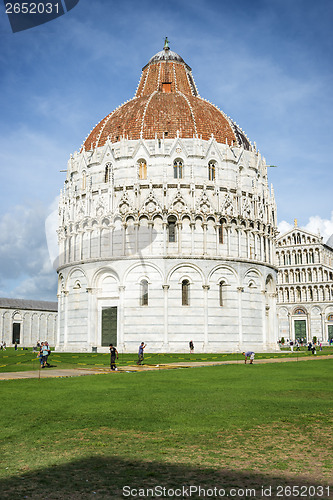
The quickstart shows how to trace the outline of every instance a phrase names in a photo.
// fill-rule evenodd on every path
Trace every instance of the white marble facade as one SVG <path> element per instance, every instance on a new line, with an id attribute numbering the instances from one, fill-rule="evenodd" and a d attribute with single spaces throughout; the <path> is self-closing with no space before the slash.
<path id="1" fill-rule="evenodd" d="M 80 150 L 70 157 L 64 189 L 61 193 L 59 207 L 59 237 L 58 290 L 59 312 L 57 350 L 106 350 L 111 341 L 123 352 L 136 352 L 140 341 L 145 341 L 153 352 L 183 352 L 188 350 L 188 341 L 193 340 L 196 351 L 210 352 L 235 351 L 250 348 L 258 350 L 275 349 L 277 344 L 276 286 L 276 207 L 273 190 L 268 186 L 266 161 L 234 122 L 213 105 L 199 96 L 190 68 L 179 55 L 170 50 L 166 39 L 164 49 L 153 57 L 143 69 L 135 97 L 108 115 L 93 129 Z"/>
<path id="2" fill-rule="evenodd" d="M 61 195 L 59 238 L 60 248 L 59 269 L 59 325 L 57 348 L 65 350 L 91 350 L 92 346 L 102 347 L 102 309 L 117 306 L 116 344 L 121 351 L 137 351 L 138 342 L 144 340 L 154 352 L 168 351 L 181 352 L 187 349 L 189 340 L 193 340 L 197 350 L 211 352 L 241 350 L 248 347 L 259 350 L 275 348 L 277 337 L 276 306 L 276 263 L 275 259 L 276 211 L 274 196 L 267 186 L 267 167 L 259 152 L 217 143 L 213 138 L 209 141 L 176 138 L 162 141 L 123 140 L 115 144 L 108 142 L 96 151 L 76 153 L 69 160 L 65 188 Z M 182 163 L 182 179 L 174 178 L 174 163 Z M 213 161 L 215 176 L 210 175 L 210 166 Z M 142 299 L 147 290 L 148 286 L 148 304 Z M 184 296 L 188 292 L 188 301 L 184 304 Z M 146 169 L 142 176 L 142 163 Z"/>
<path id="3" fill-rule="evenodd" d="M 320 235 L 299 228 L 295 222 L 295 227 L 278 238 L 277 245 L 277 256 L 279 268 L 278 279 L 278 301 L 277 308 L 278 312 L 279 338 L 290 339 L 294 340 L 303 338 L 305 342 L 312 341 L 315 336 L 318 342 L 326 343 L 333 335 L 333 249 L 329 244 L 324 244 Z"/>
<path id="4" fill-rule="evenodd" d="M 0 323 L 1 341 L 6 343 L 7 347 L 13 346 L 17 342 L 20 347 L 30 347 L 37 344 L 38 341 L 48 341 L 51 346 L 55 346 L 57 329 L 57 302 L 49 302 L 29 300 L 0 298 Z"/>

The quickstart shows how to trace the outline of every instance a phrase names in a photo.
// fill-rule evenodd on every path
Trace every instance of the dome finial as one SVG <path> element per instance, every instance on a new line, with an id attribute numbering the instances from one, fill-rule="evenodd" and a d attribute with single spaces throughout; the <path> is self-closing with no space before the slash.
<path id="1" fill-rule="evenodd" d="M 165 37 L 164 50 L 168 50 L 170 49 L 169 44 L 169 42 L 168 37 Z"/>

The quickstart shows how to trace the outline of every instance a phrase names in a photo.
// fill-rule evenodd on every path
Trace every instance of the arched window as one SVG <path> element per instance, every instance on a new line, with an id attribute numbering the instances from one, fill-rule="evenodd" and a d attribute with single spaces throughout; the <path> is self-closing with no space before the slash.
<path id="1" fill-rule="evenodd" d="M 110 181 L 111 173 L 111 165 L 109 162 L 108 165 L 107 163 L 105 167 L 104 178 L 104 182 L 107 183 Z"/>
<path id="2" fill-rule="evenodd" d="M 139 168 L 139 178 L 140 180 L 144 180 L 147 179 L 147 164 L 145 160 L 144 159 L 140 159 L 138 162 Z"/>
<path id="3" fill-rule="evenodd" d="M 299 308 L 295 309 L 295 310 L 293 314 L 296 315 L 305 315 L 306 313 L 303 309 Z"/>
<path id="4" fill-rule="evenodd" d="M 174 217 L 169 217 L 168 222 L 168 241 L 171 242 L 176 242 L 176 217 L 172 216 Z"/>
<path id="5" fill-rule="evenodd" d="M 224 242 L 223 235 L 223 221 L 221 218 L 220 223 L 220 224 L 218 228 L 219 242 L 221 244 L 225 243 Z"/>
<path id="6" fill-rule="evenodd" d="M 226 286 L 226 282 L 225 281 L 221 281 L 219 284 L 219 305 L 222 307 L 224 305 L 225 295 L 225 290 L 224 290 Z"/>
<path id="7" fill-rule="evenodd" d="M 143 279 L 140 284 L 140 305 L 143 306 L 148 306 L 148 281 L 144 279 Z"/>
<path id="8" fill-rule="evenodd" d="M 216 162 L 211 160 L 208 164 L 208 178 L 210 181 L 214 181 L 215 180 Z"/>
<path id="9" fill-rule="evenodd" d="M 188 306 L 189 304 L 189 288 L 190 284 L 189 280 L 186 279 L 182 281 L 182 305 L 184 306 Z"/>
<path id="10" fill-rule="evenodd" d="M 174 178 L 177 179 L 182 179 L 183 177 L 183 161 L 180 159 L 176 159 L 174 162 Z"/>

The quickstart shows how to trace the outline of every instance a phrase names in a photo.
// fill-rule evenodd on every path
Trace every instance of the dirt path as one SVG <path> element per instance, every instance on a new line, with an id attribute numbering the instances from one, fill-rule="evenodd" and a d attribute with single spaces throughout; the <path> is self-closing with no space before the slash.
<path id="1" fill-rule="evenodd" d="M 58 369 L 15 372 L 0 373 L 0 380 L 31 379 L 38 379 L 64 377 L 68 377 L 92 375 L 103 374 L 109 373 L 113 375 L 126 372 L 143 372 L 160 370 L 186 368 L 193 368 L 234 364 L 244 364 L 243 358 L 238 360 L 222 361 L 181 362 L 166 364 L 149 365 L 149 364 L 140 366 L 134 365 L 119 367 L 116 372 L 111 372 L 108 367 L 103 368 L 67 369 Z M 281 363 L 289 362 L 312 361 L 316 362 L 322 359 L 333 359 L 333 355 L 328 355 L 308 357 L 298 357 L 289 358 L 286 354 L 286 357 L 282 358 L 256 359 L 254 364 Z"/>

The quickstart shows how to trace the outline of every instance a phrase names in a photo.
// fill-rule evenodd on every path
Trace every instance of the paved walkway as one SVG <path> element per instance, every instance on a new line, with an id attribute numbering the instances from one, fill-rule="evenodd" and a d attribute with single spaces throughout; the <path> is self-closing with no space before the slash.
<path id="1" fill-rule="evenodd" d="M 14 372 L 0 373 L 0 380 L 29 379 L 38 379 L 64 377 L 70 377 L 103 374 L 109 373 L 113 375 L 126 372 L 143 372 L 169 369 L 190 368 L 236 364 L 244 364 L 243 358 L 238 360 L 224 361 L 180 362 L 167 364 L 147 365 L 137 366 L 139 365 L 122 366 L 115 372 L 111 372 L 108 367 L 103 368 L 57 369 L 47 369 L 31 371 Z M 254 364 L 281 363 L 288 362 L 311 361 L 317 361 L 323 359 L 333 359 L 333 355 L 329 355 L 305 357 L 289 357 L 287 355 L 283 358 L 256 359 Z"/>

